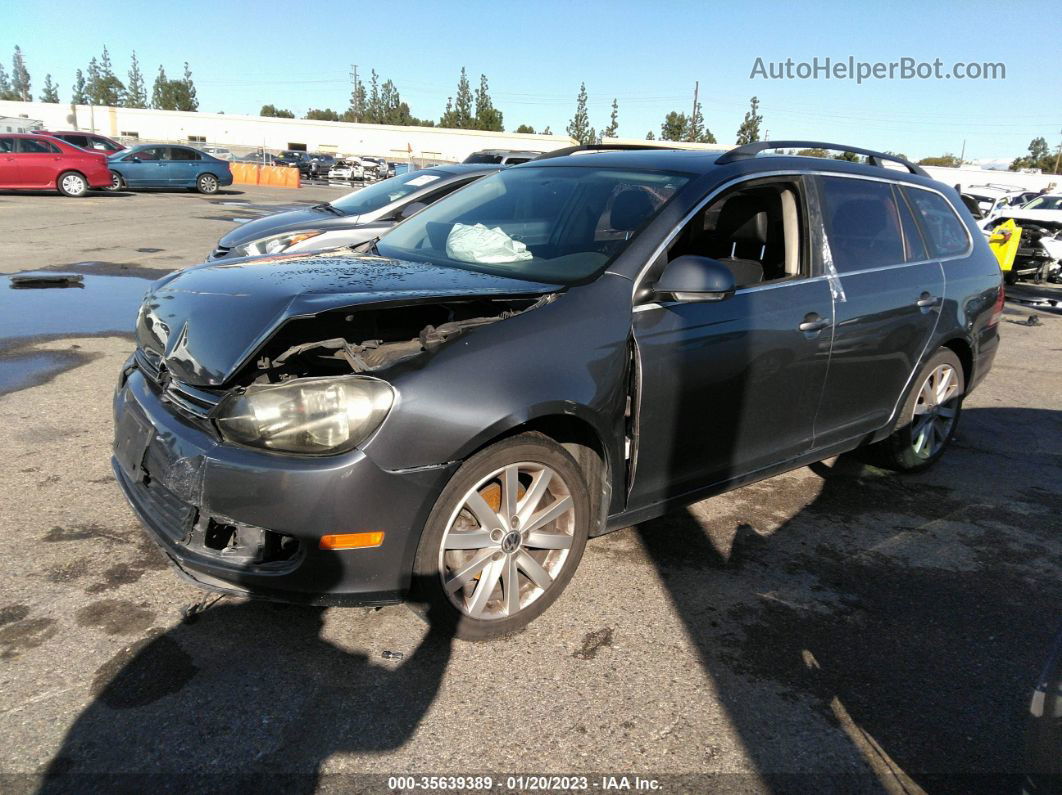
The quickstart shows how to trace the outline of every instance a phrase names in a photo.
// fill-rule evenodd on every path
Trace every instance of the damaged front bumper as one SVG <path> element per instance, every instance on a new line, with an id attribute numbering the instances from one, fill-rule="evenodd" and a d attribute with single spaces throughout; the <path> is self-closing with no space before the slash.
<path id="1" fill-rule="evenodd" d="M 138 369 L 129 368 L 114 397 L 115 439 L 112 465 L 123 492 L 152 537 L 187 578 L 208 589 L 279 600 L 316 604 L 380 604 L 398 601 L 408 588 L 420 532 L 435 500 L 458 464 L 395 472 L 380 469 L 361 449 L 335 456 L 310 458 L 237 448 L 222 443 L 207 430 L 172 411 L 159 392 Z M 323 535 L 383 531 L 385 540 L 379 547 L 337 551 L 318 547 Z"/>

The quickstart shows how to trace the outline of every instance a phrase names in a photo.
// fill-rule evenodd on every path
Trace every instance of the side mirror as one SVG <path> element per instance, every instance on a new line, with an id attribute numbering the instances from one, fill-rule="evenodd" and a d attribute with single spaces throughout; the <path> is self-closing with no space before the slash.
<path id="1" fill-rule="evenodd" d="M 406 205 L 399 211 L 398 216 L 399 220 L 404 220 L 419 212 L 428 206 L 428 203 L 416 201 Z"/>
<path id="2" fill-rule="evenodd" d="M 713 259 L 691 255 L 683 255 L 668 263 L 653 290 L 653 296 L 658 300 L 693 302 L 721 301 L 733 295 L 736 287 L 733 272 L 723 263 Z"/>
<path id="3" fill-rule="evenodd" d="M 130 162 L 136 163 L 140 163 L 141 161 L 140 157 L 134 155 L 127 158 Z"/>

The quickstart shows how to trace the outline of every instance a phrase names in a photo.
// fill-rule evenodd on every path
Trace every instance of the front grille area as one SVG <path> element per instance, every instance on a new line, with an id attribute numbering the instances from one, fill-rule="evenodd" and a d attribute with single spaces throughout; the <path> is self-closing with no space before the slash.
<path id="1" fill-rule="evenodd" d="M 164 401 L 174 406 L 180 413 L 202 421 L 207 420 L 212 410 L 220 403 L 222 396 L 216 392 L 202 389 L 185 384 L 169 376 L 158 354 L 150 350 L 138 347 L 135 353 L 135 361 L 138 368 L 156 388 Z"/>
<path id="2" fill-rule="evenodd" d="M 211 411 L 220 403 L 221 397 L 215 393 L 195 388 L 171 379 L 163 391 L 163 399 L 177 407 L 181 410 L 199 419 L 207 419 Z"/>
<path id="3" fill-rule="evenodd" d="M 156 526 L 174 543 L 179 543 L 186 539 L 194 526 L 197 516 L 197 510 L 194 506 L 184 502 L 157 480 L 150 478 L 150 471 L 143 481 L 132 485 L 146 513 L 152 517 Z"/>

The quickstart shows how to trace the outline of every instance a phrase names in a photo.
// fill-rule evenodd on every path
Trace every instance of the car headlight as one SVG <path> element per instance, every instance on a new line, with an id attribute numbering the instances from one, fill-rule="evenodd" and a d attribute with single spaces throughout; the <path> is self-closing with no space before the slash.
<path id="1" fill-rule="evenodd" d="M 394 389 L 384 381 L 363 375 L 297 379 L 281 384 L 253 384 L 243 392 L 230 394 L 219 406 L 215 422 L 226 441 L 256 448 L 306 454 L 338 453 L 351 449 L 369 437 L 382 423 L 394 402 Z"/>
<path id="2" fill-rule="evenodd" d="M 302 241 L 315 237 L 323 233 L 321 230 L 305 230 L 274 235 L 234 247 L 240 256 L 256 256 L 280 253 Z"/>

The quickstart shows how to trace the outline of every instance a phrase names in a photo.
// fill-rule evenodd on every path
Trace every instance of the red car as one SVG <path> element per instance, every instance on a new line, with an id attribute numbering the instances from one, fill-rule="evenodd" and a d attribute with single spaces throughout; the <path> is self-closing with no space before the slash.
<path id="1" fill-rule="evenodd" d="M 108 156 L 127 148 L 121 144 L 102 135 L 80 131 L 60 131 L 56 132 L 44 130 L 32 130 L 33 133 L 60 139 L 68 143 L 91 152 L 98 152 Z"/>
<path id="2" fill-rule="evenodd" d="M 102 189 L 112 186 L 112 178 L 105 155 L 87 151 L 55 138 L 34 134 L 0 134 L 0 189 L 35 190 L 57 190 L 65 196 L 81 197 L 91 189 Z"/>

